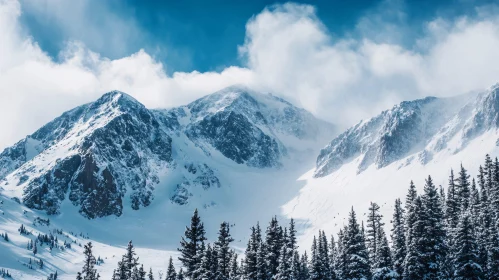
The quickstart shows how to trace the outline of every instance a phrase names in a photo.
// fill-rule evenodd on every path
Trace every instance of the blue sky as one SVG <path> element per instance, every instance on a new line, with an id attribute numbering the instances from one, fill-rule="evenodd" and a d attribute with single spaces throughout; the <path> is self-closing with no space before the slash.
<path id="1" fill-rule="evenodd" d="M 242 1 L 214 0 L 210 1 L 188 0 L 182 1 L 92 0 L 82 6 L 68 5 L 65 9 L 79 8 L 88 26 L 98 26 L 111 17 L 119 18 L 131 26 L 129 30 L 123 30 L 127 34 L 121 38 L 120 47 L 103 44 L 89 36 L 82 35 L 80 30 L 66 30 L 64 26 L 72 22 L 62 22 L 49 13 L 31 9 L 28 5 L 24 10 L 21 19 L 28 31 L 45 51 L 55 58 L 69 40 L 79 40 L 92 50 L 112 59 L 129 55 L 143 49 L 168 66 L 167 70 L 170 74 L 175 71 L 215 71 L 231 65 L 244 65 L 244 60 L 240 59 L 237 46 L 244 44 L 246 23 L 253 16 L 259 13 L 266 7 L 286 2 L 262 0 Z M 296 1 L 316 6 L 317 15 L 333 38 L 342 38 L 350 36 L 359 36 L 356 27 L 361 18 L 382 16 L 385 22 L 392 22 L 404 28 L 405 36 L 397 39 L 410 48 L 413 43 L 412 38 L 416 38 L 418 33 L 422 32 L 423 23 L 438 17 L 451 18 L 470 13 L 475 6 L 494 2 L 486 0 L 475 1 L 471 0 L 414 0 L 410 1 L 354 0 L 349 1 L 339 0 Z M 114 30 L 105 28 L 95 31 L 95 36 L 113 36 Z M 52 9 L 53 5 L 47 5 L 44 9 Z"/>
<path id="2" fill-rule="evenodd" d="M 195 1 L 77 0 L 0 0 L 0 54 L 0 148 L 15 142 L 69 109 L 94 100 L 107 91 L 120 90 L 129 94 L 150 108 L 168 108 L 182 105 L 233 84 L 241 84 L 262 92 L 271 92 L 309 111 L 318 117 L 344 128 L 378 114 L 400 102 L 429 96 L 446 97 L 485 90 L 499 81 L 499 4 L 489 0 L 411 0 L 341 1 L 337 0 L 296 2 L 250 1 Z"/>

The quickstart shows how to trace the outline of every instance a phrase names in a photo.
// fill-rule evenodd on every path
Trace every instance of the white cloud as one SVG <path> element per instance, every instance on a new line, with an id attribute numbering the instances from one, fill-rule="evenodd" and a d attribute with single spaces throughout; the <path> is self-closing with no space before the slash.
<path id="1" fill-rule="evenodd" d="M 385 40 L 390 33 L 381 34 L 383 25 L 378 19 L 369 31 L 370 20 L 362 19 L 357 26 L 364 38 L 334 39 L 316 15 L 315 9 L 308 5 L 286 4 L 267 8 L 247 22 L 246 39 L 240 50 L 247 67 L 229 67 L 220 72 L 200 72 L 166 74 L 164 65 L 142 50 L 130 56 L 112 60 L 93 52 L 81 42 L 69 42 L 56 63 L 24 32 L 19 20 L 22 5 L 16 0 L 0 0 L 0 33 L 2 37 L 0 50 L 0 148 L 13 143 L 70 108 L 92 100 L 108 90 L 118 89 L 129 93 L 149 107 L 168 107 L 181 105 L 231 84 L 239 83 L 274 92 L 300 104 L 320 117 L 345 126 L 372 115 L 400 101 L 429 95 L 448 96 L 486 88 L 499 80 L 499 29 L 497 13 L 488 13 L 477 20 L 464 17 L 454 21 L 439 18 L 426 24 L 426 34 L 416 39 L 417 45 L 408 49 L 398 43 L 399 39 Z M 122 21 L 117 19 L 108 26 L 119 25 Z M 117 36 L 117 44 L 127 41 Z M 61 23 L 72 20 L 63 16 Z M 393 23 L 388 30 L 393 30 Z M 401 36 L 399 31 L 394 36 Z M 368 34 L 376 34 L 375 38 Z"/>

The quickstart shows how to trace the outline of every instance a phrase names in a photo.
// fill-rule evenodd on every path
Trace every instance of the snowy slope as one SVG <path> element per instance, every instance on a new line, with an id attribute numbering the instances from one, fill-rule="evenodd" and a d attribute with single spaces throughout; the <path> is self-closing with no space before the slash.
<path id="1" fill-rule="evenodd" d="M 462 162 L 472 175 L 476 174 L 487 153 L 494 157 L 499 155 L 499 121 L 499 87 L 497 85 L 478 95 L 466 95 L 447 99 L 429 98 L 401 103 L 369 120 L 361 122 L 332 140 L 320 153 L 317 159 L 316 168 L 311 169 L 300 178 L 305 186 L 297 195 L 283 206 L 283 212 L 288 216 L 309 221 L 302 239 L 307 245 L 319 228 L 334 234 L 345 224 L 348 212 L 353 206 L 362 218 L 372 200 L 382 206 L 385 221 L 389 230 L 395 198 L 405 198 L 410 181 L 414 180 L 417 188 L 422 191 L 424 184 L 424 179 L 431 175 L 436 185 L 446 186 L 451 167 L 457 170 Z"/>
<path id="2" fill-rule="evenodd" d="M 207 229 L 208 236 L 212 241 L 221 222 L 225 220 L 231 222 L 235 248 L 244 248 L 249 226 L 259 221 L 266 222 L 272 214 L 279 214 L 281 205 L 292 198 L 303 185 L 295 179 L 313 165 L 318 150 L 336 133 L 333 125 L 317 119 L 307 112 L 277 97 L 237 86 L 225 89 L 179 108 L 150 110 L 122 92 L 111 92 L 94 102 L 71 110 L 2 153 L 0 157 L 1 182 L 0 193 L 5 204 L 0 207 L 6 215 L 0 217 L 0 232 L 5 231 L 18 240 L 10 244 L 4 244 L 8 250 L 8 258 L 0 258 L 0 266 L 24 275 L 20 279 L 45 278 L 47 274 L 56 270 L 64 277 L 72 278 L 81 265 L 81 248 L 76 247 L 64 252 L 42 252 L 41 256 L 47 264 L 45 270 L 31 270 L 21 265 L 31 253 L 25 248 L 28 238 L 17 234 L 20 224 L 31 225 L 36 217 L 50 218 L 52 226 L 31 228 L 47 234 L 55 228 L 70 232 L 82 232 L 96 244 L 96 255 L 111 257 L 99 269 L 101 275 L 109 277 L 128 240 L 133 240 L 144 263 L 156 270 L 165 269 L 168 256 L 176 250 L 181 235 L 195 208 L 199 208 Z M 84 158 L 92 156 L 93 164 L 86 164 Z M 116 198 L 111 204 L 106 201 L 112 194 Z M 138 197 L 139 207 L 134 207 L 134 197 Z M 93 211 L 91 202 L 95 202 L 98 211 Z M 100 206 L 114 211 L 102 212 Z M 87 179 L 83 184 L 77 179 L 83 177 Z M 106 194 L 93 196 L 97 190 Z M 24 205 L 16 203 L 13 198 L 19 199 Z M 74 188 L 81 191 L 72 196 Z M 95 168 L 88 171 L 88 165 Z"/>

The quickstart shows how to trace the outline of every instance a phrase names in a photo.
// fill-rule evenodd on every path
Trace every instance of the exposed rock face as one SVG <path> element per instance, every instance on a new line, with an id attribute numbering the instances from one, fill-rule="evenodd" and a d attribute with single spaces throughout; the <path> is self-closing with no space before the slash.
<path id="1" fill-rule="evenodd" d="M 396 161 L 406 157 L 417 158 L 421 164 L 425 164 L 430 161 L 435 153 L 447 148 L 447 144 L 452 138 L 460 144 L 455 152 L 465 147 L 469 140 L 491 129 L 497 129 L 499 125 L 499 87 L 495 86 L 486 92 L 476 95 L 467 95 L 451 98 L 441 98 L 429 97 L 418 100 L 403 102 L 367 121 L 362 122 L 349 129 L 331 141 L 329 145 L 322 149 L 317 159 L 315 177 L 322 177 L 332 173 L 346 163 L 360 157 L 358 172 L 362 171 L 374 164 L 376 168 L 382 168 Z"/>
<path id="2" fill-rule="evenodd" d="M 287 155 L 287 146 L 280 136 L 292 137 L 298 140 L 314 140 L 322 133 L 332 134 L 333 127 L 329 124 L 316 119 L 309 113 L 275 96 L 257 93 L 242 87 L 231 87 L 195 101 L 188 105 L 168 110 L 150 110 L 128 95 L 118 91 L 109 92 L 94 102 L 80 106 L 63 114 L 34 133 L 0 153 L 0 190 L 9 189 L 29 207 L 45 211 L 51 215 L 61 212 L 61 205 L 66 198 L 87 218 L 96 218 L 111 215 L 120 216 L 128 207 L 134 210 L 150 205 L 155 198 L 155 189 L 163 177 L 179 177 L 170 198 L 174 203 L 187 204 L 194 191 L 223 187 L 219 175 L 220 171 L 205 162 L 215 150 L 235 163 L 257 168 L 273 168 L 281 166 L 283 160 Z M 188 145 L 202 148 L 203 154 L 189 158 L 185 149 Z"/>

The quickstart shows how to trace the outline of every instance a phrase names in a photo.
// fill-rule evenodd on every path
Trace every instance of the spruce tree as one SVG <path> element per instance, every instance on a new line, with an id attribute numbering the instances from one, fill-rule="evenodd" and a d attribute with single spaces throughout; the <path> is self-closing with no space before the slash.
<path id="1" fill-rule="evenodd" d="M 240 279 L 240 270 L 238 262 L 238 256 L 235 252 L 231 252 L 231 257 L 232 255 L 229 269 L 229 280 L 236 280 Z"/>
<path id="2" fill-rule="evenodd" d="M 403 279 L 411 280 L 414 279 L 422 279 L 426 273 L 426 266 L 427 262 L 425 256 L 423 238 L 425 234 L 424 210 L 422 200 L 418 196 L 407 210 L 407 216 L 406 220 L 408 221 L 407 226 L 406 238 L 407 242 L 406 249 L 407 251 L 403 266 Z"/>
<path id="3" fill-rule="evenodd" d="M 376 252 L 375 261 L 373 265 L 373 280 L 380 280 L 397 279 L 398 275 L 393 269 L 390 247 L 389 248 L 388 240 L 384 231 L 382 227 L 379 227 L 377 235 L 378 240 L 377 244 L 378 246 Z"/>
<path id="4" fill-rule="evenodd" d="M 172 257 L 170 255 L 169 262 L 165 278 L 165 280 L 176 280 L 177 278 L 177 274 L 174 266 Z"/>
<path id="5" fill-rule="evenodd" d="M 471 279 L 481 279 L 482 275 L 482 267 L 477 263 L 478 259 L 478 250 L 475 238 L 475 234 L 473 228 L 473 224 L 471 220 L 471 213 L 467 210 L 462 216 L 455 233 L 454 239 L 456 240 L 453 254 L 454 258 L 453 263 L 455 271 L 454 272 L 454 279 L 458 280 Z"/>
<path id="6" fill-rule="evenodd" d="M 396 273 L 400 276 L 402 276 L 403 270 L 403 264 L 406 254 L 406 247 L 405 224 L 405 212 L 402 206 L 401 199 L 396 199 L 395 204 L 393 218 L 392 223 L 393 227 L 391 231 L 391 235 L 393 251 L 393 268 Z"/>
<path id="7" fill-rule="evenodd" d="M 235 240 L 231 237 L 230 232 L 229 224 L 227 222 L 223 222 L 220 227 L 218 235 L 218 239 L 215 243 L 215 248 L 213 249 L 217 252 L 218 268 L 217 275 L 218 279 L 229 279 L 229 271 L 231 258 L 231 254 L 229 244 Z"/>
<path id="8" fill-rule="evenodd" d="M 277 270 L 279 263 L 279 258 L 282 245 L 282 241 L 283 235 L 282 228 L 280 227 L 276 217 L 273 217 L 266 231 L 265 246 L 266 252 L 267 270 L 270 275 L 277 275 Z"/>
<path id="9" fill-rule="evenodd" d="M 449 177 L 449 182 L 447 190 L 446 209 L 446 215 L 447 223 L 450 228 L 455 228 L 459 221 L 460 210 L 459 199 L 458 191 L 456 185 L 456 180 L 454 176 L 453 170 L 451 168 L 451 173 Z"/>
<path id="10" fill-rule="evenodd" d="M 256 278 L 256 257 L 259 244 L 256 239 L 257 239 L 256 234 L 256 228 L 252 226 L 251 230 L 251 234 L 249 239 L 245 253 L 244 266 L 244 275 L 245 279 L 247 279 L 252 280 Z"/>
<path id="11" fill-rule="evenodd" d="M 457 196 L 457 200 L 459 212 L 459 214 L 467 210 L 468 210 L 469 206 L 471 193 L 470 190 L 470 182 L 469 180 L 470 176 L 469 176 L 467 171 L 463 166 L 461 163 L 459 175 L 457 179 L 457 186 L 456 184 L 457 190 L 456 192 Z"/>
<path id="12" fill-rule="evenodd" d="M 186 227 L 185 234 L 180 243 L 180 248 L 177 249 L 181 252 L 181 256 L 179 258 L 183 265 L 186 269 L 185 276 L 192 278 L 196 278 L 197 275 L 193 275 L 200 263 L 203 254 L 202 249 L 204 246 L 204 242 L 206 239 L 204 226 L 199 216 L 197 208 L 191 219 L 191 223 L 190 227 Z"/>
<path id="13" fill-rule="evenodd" d="M 372 263 L 377 262 L 375 261 L 377 247 L 378 237 L 377 238 L 378 229 L 384 225 L 381 221 L 382 220 L 382 216 L 379 211 L 381 207 L 376 203 L 371 202 L 368 210 L 367 221 L 367 247 L 369 251 L 369 258 Z"/>
<path id="14" fill-rule="evenodd" d="M 182 268 L 181 268 L 178 274 L 177 275 L 177 280 L 185 280 L 186 278 L 185 279 L 185 274 Z"/>
<path id="15" fill-rule="evenodd" d="M 81 275 L 82 276 L 84 280 L 95 280 L 99 279 L 99 276 L 96 269 L 94 268 L 96 264 L 96 261 L 94 255 L 93 257 L 92 248 L 92 243 L 90 242 L 85 245 L 84 246 L 84 255 L 85 257 L 84 264 Z"/>
<path id="16" fill-rule="evenodd" d="M 345 233 L 345 251 L 347 259 L 344 275 L 345 279 L 370 279 L 371 277 L 369 258 L 369 254 L 365 244 L 365 241 L 359 225 L 357 222 L 356 215 L 352 207 L 349 217 L 347 230 Z"/>
<path id="17" fill-rule="evenodd" d="M 148 280 L 154 280 L 154 278 L 152 268 L 150 268 L 148 275 Z M 175 278 L 174 280 L 176 280 Z"/>
<path id="18" fill-rule="evenodd" d="M 259 248 L 257 252 L 257 266 L 256 279 L 259 280 L 266 280 L 270 279 L 270 274 L 267 265 L 266 255 L 266 251 L 265 246 L 263 242 L 260 242 Z"/>
<path id="19" fill-rule="evenodd" d="M 309 265 L 307 253 L 305 251 L 304 253 L 300 259 L 300 265 L 301 267 L 298 280 L 309 280 L 310 278 L 310 273 L 308 265 Z"/>
<path id="20" fill-rule="evenodd" d="M 425 234 L 423 235 L 424 251 L 426 258 L 426 272 L 425 276 L 428 279 L 441 279 L 446 277 L 446 272 L 444 268 L 447 250 L 446 241 L 446 235 L 443 210 L 441 205 L 437 189 L 433 183 L 431 176 L 428 176 L 425 183 L 422 199 L 424 214 L 422 218 L 424 223 L 424 228 Z"/>
<path id="21" fill-rule="evenodd" d="M 486 251 L 487 255 L 487 264 L 485 274 L 486 272 L 487 279 L 499 279 L 499 231 L 498 222 L 496 219 L 491 226 L 489 233 Z"/>

